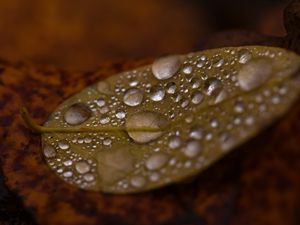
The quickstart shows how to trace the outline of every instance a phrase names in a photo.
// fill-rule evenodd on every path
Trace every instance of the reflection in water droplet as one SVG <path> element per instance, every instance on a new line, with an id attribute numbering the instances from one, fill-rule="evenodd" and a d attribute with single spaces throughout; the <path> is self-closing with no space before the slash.
<path id="1" fill-rule="evenodd" d="M 77 125 L 81 124 L 90 118 L 91 114 L 91 112 L 89 108 L 85 105 L 81 103 L 74 103 L 76 104 L 71 105 L 64 115 L 64 120 L 70 125 Z"/>
<path id="2" fill-rule="evenodd" d="M 192 96 L 192 100 L 191 100 L 193 104 L 198 104 L 202 102 L 204 98 L 204 96 L 201 92 L 197 91 L 193 93 Z"/>
<path id="3" fill-rule="evenodd" d="M 185 147 L 182 150 L 185 156 L 190 157 L 188 158 L 192 158 L 196 156 L 200 153 L 202 149 L 201 145 L 198 141 L 194 140 L 188 140 L 186 143 Z"/>
<path id="4" fill-rule="evenodd" d="M 141 104 L 143 100 L 143 92 L 138 89 L 134 88 L 130 88 L 132 89 L 128 89 L 125 94 L 123 98 L 123 101 L 126 105 L 131 106 L 136 106 Z"/>
<path id="5" fill-rule="evenodd" d="M 128 129 L 129 128 L 142 128 L 140 127 L 146 128 L 144 127 L 151 128 L 159 128 L 165 126 L 167 121 L 163 115 L 155 112 L 146 111 L 142 111 L 129 116 L 126 121 L 125 127 Z M 146 143 L 156 139 L 162 135 L 163 131 L 152 132 L 142 131 L 128 131 L 128 134 L 135 142 L 140 143 Z"/>
<path id="6" fill-rule="evenodd" d="M 258 87 L 267 81 L 270 77 L 272 73 L 272 62 L 270 59 L 266 58 L 261 58 L 249 62 L 242 67 L 239 72 L 237 78 L 241 89 L 245 91 L 249 91 L 253 89 Z"/>
<path id="7" fill-rule="evenodd" d="M 163 88 L 159 86 L 153 86 L 150 91 L 150 99 L 154 101 L 159 101 L 163 100 L 164 96 L 165 96 L 165 92 L 164 88 Z"/>
<path id="8" fill-rule="evenodd" d="M 49 146 L 51 145 L 47 145 L 43 148 L 43 152 L 45 156 L 45 157 L 50 158 L 54 157 L 56 156 L 56 152 L 54 148 L 55 147 Z"/>
<path id="9" fill-rule="evenodd" d="M 181 65 L 181 63 L 180 56 L 169 56 L 167 57 L 161 58 L 155 61 L 152 65 L 152 71 L 155 77 L 160 80 L 163 80 L 171 78 L 179 69 Z"/>
<path id="10" fill-rule="evenodd" d="M 90 166 L 87 162 L 83 161 L 79 161 L 81 162 L 77 162 L 75 166 L 76 170 L 79 174 L 84 174 L 90 171 Z"/>
<path id="11" fill-rule="evenodd" d="M 163 153 L 157 152 L 159 153 L 155 153 L 148 158 L 145 164 L 147 168 L 147 169 L 152 170 L 157 170 L 161 168 L 166 164 L 168 160 L 168 156 L 164 153 Z"/>

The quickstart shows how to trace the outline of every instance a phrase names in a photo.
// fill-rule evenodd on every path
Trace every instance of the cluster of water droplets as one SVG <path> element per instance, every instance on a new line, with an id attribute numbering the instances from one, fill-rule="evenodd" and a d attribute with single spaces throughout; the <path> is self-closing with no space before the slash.
<path id="1" fill-rule="evenodd" d="M 43 152 L 50 166 L 64 179 L 83 188 L 113 192 L 128 192 L 137 190 L 150 189 L 171 182 L 178 181 L 197 170 L 204 168 L 233 147 L 241 143 L 243 138 L 249 136 L 269 122 L 273 111 L 282 111 L 281 105 L 289 98 L 289 85 L 279 85 L 261 90 L 257 90 L 255 94 L 250 94 L 276 75 L 274 60 L 283 55 L 281 51 L 269 49 L 261 51 L 254 48 L 247 47 L 243 48 L 232 48 L 189 54 L 185 56 L 173 55 L 156 60 L 152 65 L 111 77 L 88 88 L 70 99 L 57 110 L 46 124 L 46 126 L 75 127 L 125 127 L 127 131 L 84 133 L 52 134 L 45 134 Z M 145 128 L 162 129 L 155 131 L 137 131 L 132 128 Z"/>

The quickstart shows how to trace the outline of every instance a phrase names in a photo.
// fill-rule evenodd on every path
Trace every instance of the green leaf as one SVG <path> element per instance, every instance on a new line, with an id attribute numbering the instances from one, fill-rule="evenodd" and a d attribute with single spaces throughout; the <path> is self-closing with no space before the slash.
<path id="1" fill-rule="evenodd" d="M 126 193 L 139 192 L 160 187 L 172 183 L 181 181 L 197 174 L 236 147 L 251 138 L 286 111 L 296 99 L 299 93 L 300 81 L 298 73 L 300 68 L 300 57 L 284 49 L 260 46 L 246 46 L 215 49 L 184 55 L 171 56 L 156 60 L 152 65 L 147 66 L 113 76 L 87 88 L 67 100 L 55 110 L 43 127 L 35 125 L 24 111 L 24 117 L 31 126 L 43 134 L 43 152 L 48 165 L 64 180 L 80 188 L 113 193 Z"/>

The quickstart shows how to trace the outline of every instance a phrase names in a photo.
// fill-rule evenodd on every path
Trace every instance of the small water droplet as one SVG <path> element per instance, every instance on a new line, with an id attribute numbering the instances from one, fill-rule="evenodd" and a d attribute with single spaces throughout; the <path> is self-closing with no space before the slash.
<path id="1" fill-rule="evenodd" d="M 95 178 L 93 174 L 89 173 L 88 173 L 84 175 L 83 178 L 85 181 L 89 182 L 94 181 Z"/>
<path id="2" fill-rule="evenodd" d="M 152 155 L 147 159 L 145 164 L 147 168 L 147 169 L 152 170 L 157 170 L 161 168 L 166 164 L 168 160 L 168 156 L 164 153 L 158 152 Z"/>
<path id="3" fill-rule="evenodd" d="M 250 126 L 254 124 L 254 117 L 252 116 L 248 116 L 247 118 L 246 116 L 245 123 L 246 125 Z"/>
<path id="4" fill-rule="evenodd" d="M 58 143 L 58 147 L 63 150 L 66 150 L 70 148 L 70 145 L 65 141 L 59 141 Z"/>
<path id="5" fill-rule="evenodd" d="M 203 101 L 204 97 L 204 96 L 201 92 L 197 91 L 193 93 L 192 96 L 192 100 L 191 100 L 193 104 L 199 104 Z"/>
<path id="6" fill-rule="evenodd" d="M 50 158 L 52 158 L 56 156 L 56 152 L 54 148 L 55 147 L 49 146 L 51 145 L 47 145 L 43 148 L 43 152 L 45 156 L 45 157 Z"/>
<path id="7" fill-rule="evenodd" d="M 73 175 L 72 171 L 67 171 L 63 173 L 63 176 L 67 178 L 74 176 Z"/>
<path id="8" fill-rule="evenodd" d="M 186 143 L 185 147 L 182 150 L 185 156 L 190 157 L 188 158 L 192 158 L 196 156 L 201 152 L 202 148 L 200 143 L 198 142 L 200 141 L 192 140 L 188 140 Z"/>
<path id="9" fill-rule="evenodd" d="M 244 105 L 242 102 L 239 101 L 235 103 L 234 107 L 234 111 L 237 113 L 243 113 L 244 111 L 245 106 Z"/>
<path id="10" fill-rule="evenodd" d="M 102 124 L 106 124 L 110 122 L 110 118 L 107 116 L 105 115 L 100 118 L 100 123 Z"/>
<path id="11" fill-rule="evenodd" d="M 189 135 L 190 137 L 194 139 L 199 140 L 203 138 L 204 132 L 203 128 L 199 127 L 193 127 L 190 132 Z"/>
<path id="12" fill-rule="evenodd" d="M 70 160 L 67 160 L 62 163 L 66 166 L 70 166 L 74 163 Z"/>
<path id="13" fill-rule="evenodd" d="M 150 91 L 150 99 L 154 101 L 159 101 L 163 100 L 164 96 L 165 96 L 165 92 L 164 88 L 163 88 L 159 86 L 153 86 Z"/>
<path id="14" fill-rule="evenodd" d="M 239 55 L 239 63 L 244 64 L 245 64 L 250 60 L 252 56 L 249 50 L 245 49 L 241 49 L 241 51 L 240 49 L 238 53 Z"/>
<path id="15" fill-rule="evenodd" d="M 212 77 L 213 78 L 209 78 L 205 81 L 204 88 L 205 91 L 208 96 L 218 95 L 221 91 L 223 87 L 222 83 L 219 79 Z"/>
<path id="16" fill-rule="evenodd" d="M 183 73 L 187 74 L 191 74 L 193 70 L 192 66 L 187 66 L 185 67 L 184 67 L 182 71 L 183 71 Z"/>
<path id="17" fill-rule="evenodd" d="M 169 142 L 168 146 L 172 149 L 175 149 L 180 147 L 182 143 L 181 138 L 179 136 L 175 135 L 174 135 L 169 138 Z"/>
<path id="18" fill-rule="evenodd" d="M 221 58 L 218 57 L 214 59 L 213 64 L 214 67 L 218 68 L 222 66 L 223 66 L 224 62 L 224 60 L 225 59 Z"/>
<path id="19" fill-rule="evenodd" d="M 155 182 L 159 180 L 160 176 L 160 174 L 155 172 L 154 172 L 150 174 L 149 177 L 150 181 Z"/>
<path id="20" fill-rule="evenodd" d="M 198 78 L 192 78 L 191 82 L 193 90 L 194 89 L 195 89 L 199 88 L 201 84 L 201 80 Z"/>
<path id="21" fill-rule="evenodd" d="M 184 108 L 188 106 L 189 104 L 189 100 L 187 99 L 183 99 L 181 105 L 182 108 Z"/>
<path id="22" fill-rule="evenodd" d="M 143 100 L 143 92 L 138 89 L 134 88 L 130 88 L 132 89 L 128 89 L 125 94 L 123 100 L 124 103 L 129 106 L 136 106 L 141 104 Z"/>
<path id="23" fill-rule="evenodd" d="M 177 88 L 175 83 L 173 82 L 168 83 L 166 86 L 168 95 L 169 94 L 174 94 L 176 92 L 176 88 Z"/>
<path id="24" fill-rule="evenodd" d="M 125 118 L 126 114 L 124 111 L 120 111 L 116 113 L 116 117 L 119 119 L 121 119 Z"/>
<path id="25" fill-rule="evenodd" d="M 132 177 L 131 176 L 130 182 L 132 186 L 138 188 L 143 187 L 146 183 L 146 181 L 144 177 L 143 176 L 139 176 L 137 175 Z"/>
<path id="26" fill-rule="evenodd" d="M 152 72 L 157 79 L 162 80 L 168 79 L 175 75 L 176 73 L 179 69 L 181 65 L 181 61 L 180 56 L 174 55 L 176 56 L 169 56 L 161 58 L 155 61 L 154 62 L 152 65 Z"/>
<path id="27" fill-rule="evenodd" d="M 215 118 L 211 120 L 210 123 L 211 127 L 213 128 L 217 128 L 219 124 L 218 120 Z"/>
<path id="28" fill-rule="evenodd" d="M 81 124 L 87 120 L 91 117 L 91 110 L 85 105 L 81 103 L 76 103 L 72 105 L 71 105 L 65 113 L 64 116 L 64 120 L 70 125 L 77 125 Z"/>
<path id="29" fill-rule="evenodd" d="M 107 138 L 103 140 L 103 145 L 108 146 L 112 144 L 112 140 L 109 138 Z"/>
<path id="30" fill-rule="evenodd" d="M 90 171 L 90 169 L 91 169 L 89 164 L 88 163 L 84 161 L 79 161 L 81 162 L 77 162 L 75 166 L 76 171 L 80 174 L 84 174 Z"/>
<path id="31" fill-rule="evenodd" d="M 96 103 L 99 107 L 103 107 L 106 103 L 104 99 L 102 98 L 100 98 L 95 101 Z"/>
<path id="32" fill-rule="evenodd" d="M 138 85 L 139 83 L 139 81 L 137 80 L 133 80 L 131 81 L 130 81 L 129 85 L 130 87 L 134 87 Z"/>

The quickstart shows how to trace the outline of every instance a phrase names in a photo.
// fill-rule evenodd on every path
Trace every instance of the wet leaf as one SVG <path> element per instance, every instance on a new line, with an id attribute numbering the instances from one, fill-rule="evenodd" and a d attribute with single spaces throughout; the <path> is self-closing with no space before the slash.
<path id="1" fill-rule="evenodd" d="M 124 193 L 139 192 L 181 181 L 198 173 L 213 163 L 234 148 L 252 137 L 285 112 L 298 96 L 300 84 L 299 79 L 300 57 L 293 53 L 279 48 L 250 46 L 244 47 L 214 49 L 181 56 L 174 56 L 156 60 L 152 65 L 115 75 L 85 89 L 64 102 L 50 117 L 41 130 L 43 134 L 43 152 L 49 166 L 65 181 L 84 189 L 116 193 Z"/>

